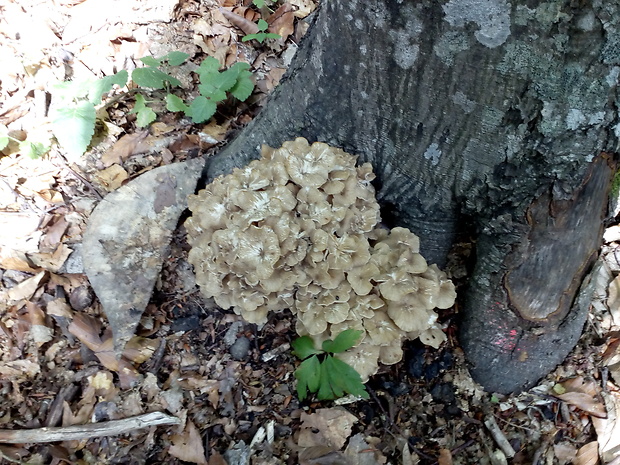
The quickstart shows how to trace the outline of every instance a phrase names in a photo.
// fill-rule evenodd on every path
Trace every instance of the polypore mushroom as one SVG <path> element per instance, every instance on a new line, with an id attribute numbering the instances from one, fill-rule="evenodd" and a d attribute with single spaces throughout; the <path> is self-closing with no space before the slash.
<path id="1" fill-rule="evenodd" d="M 263 146 L 261 159 L 216 180 L 188 201 L 192 216 L 185 223 L 191 250 L 188 257 L 196 272 L 196 280 L 203 294 L 214 299 L 222 308 L 230 308 L 252 323 L 265 324 L 269 312 L 278 312 L 288 308 L 297 316 L 296 329 L 299 334 L 311 336 L 317 346 L 347 329 L 362 330 L 362 336 L 355 349 L 337 355 L 356 369 L 364 381 L 378 370 L 378 361 L 391 365 L 402 358 L 401 341 L 419 336 L 423 342 L 436 346 L 446 337 L 436 323 L 435 307 L 448 308 L 455 300 L 454 286 L 435 265 L 428 266 L 419 252 L 419 239 L 406 228 L 383 229 L 379 225 L 379 208 L 371 182 L 375 178 L 369 163 L 356 167 L 355 158 L 324 143 L 309 144 L 305 139 L 286 142 L 278 150 Z"/>

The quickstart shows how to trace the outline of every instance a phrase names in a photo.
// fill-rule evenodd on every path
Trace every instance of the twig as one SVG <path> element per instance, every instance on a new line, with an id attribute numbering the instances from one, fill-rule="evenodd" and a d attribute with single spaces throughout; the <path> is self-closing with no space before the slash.
<path id="1" fill-rule="evenodd" d="M 10 443 L 14 444 L 31 443 L 43 443 L 74 440 L 88 439 L 97 437 L 110 436 L 131 432 L 136 429 L 146 428 L 151 426 L 164 425 L 173 425 L 181 423 L 180 419 L 160 412 L 154 412 L 124 419 L 83 425 L 77 425 L 65 427 L 45 427 L 36 429 L 20 430 L 0 430 L 0 443 Z"/>
<path id="2" fill-rule="evenodd" d="M 484 422 L 485 425 L 498 445 L 504 453 L 507 458 L 512 458 L 516 453 L 501 430 L 492 416 L 489 416 Z"/>

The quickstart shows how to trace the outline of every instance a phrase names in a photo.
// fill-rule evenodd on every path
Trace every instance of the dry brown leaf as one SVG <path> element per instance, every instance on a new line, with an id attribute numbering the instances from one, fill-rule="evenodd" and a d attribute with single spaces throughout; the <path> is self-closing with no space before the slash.
<path id="1" fill-rule="evenodd" d="M 208 464 L 211 465 L 228 465 L 223 456 L 216 451 L 212 449 L 210 456 L 210 458 Z"/>
<path id="2" fill-rule="evenodd" d="M 28 311 L 28 315 L 31 325 L 29 332 L 30 336 L 36 345 L 39 347 L 53 339 L 53 329 L 47 326 L 45 314 L 38 304 L 31 302 L 26 302 L 26 308 Z"/>
<path id="3" fill-rule="evenodd" d="M 592 422 L 597 434 L 597 441 L 599 445 L 599 452 L 604 463 L 609 463 L 615 460 L 620 460 L 620 392 L 601 392 L 605 403 L 607 414 L 607 418 L 592 418 Z"/>
<path id="4" fill-rule="evenodd" d="M 246 35 L 258 33 L 259 31 L 257 24 L 241 15 L 233 12 L 220 7 L 220 11 L 225 18 L 234 26 L 238 28 L 246 34 Z"/>
<path id="5" fill-rule="evenodd" d="M 30 300 L 39 287 L 42 282 L 47 275 L 47 271 L 41 271 L 36 275 L 25 280 L 7 291 L 7 303 L 10 305 L 14 304 L 22 300 Z"/>
<path id="6" fill-rule="evenodd" d="M 103 338 L 99 336 L 101 327 L 100 323 L 94 318 L 81 313 L 76 313 L 71 323 L 68 328 L 69 332 L 75 336 L 94 353 L 104 367 L 118 373 L 120 384 L 123 389 L 127 389 L 136 384 L 139 379 L 139 375 L 135 368 L 123 357 L 117 359 L 114 351 L 111 331 L 105 331 Z"/>
<path id="7" fill-rule="evenodd" d="M 150 359 L 153 354 L 158 347 L 162 343 L 160 339 L 149 339 L 137 336 L 134 336 L 126 345 L 122 356 L 135 363 L 141 364 Z"/>
<path id="8" fill-rule="evenodd" d="M 441 449 L 439 453 L 438 460 L 438 464 L 441 465 L 452 465 L 453 463 L 451 451 L 447 449 Z"/>
<path id="9" fill-rule="evenodd" d="M 294 31 L 294 19 L 295 21 L 294 8 L 288 3 L 284 3 L 268 18 L 269 28 L 269 32 L 279 34 L 284 42 L 290 36 Z"/>
<path id="10" fill-rule="evenodd" d="M 360 432 L 350 438 L 346 449 L 344 455 L 349 458 L 350 465 L 381 465 L 387 463 L 387 458 L 377 449 L 366 442 L 366 440 L 371 441 L 377 438 L 365 438 Z"/>
<path id="11" fill-rule="evenodd" d="M 317 8 L 317 4 L 312 0 L 287 0 L 292 6 L 296 7 L 295 16 L 301 19 L 305 18 L 310 14 Z"/>
<path id="12" fill-rule="evenodd" d="M 117 189 L 122 185 L 124 181 L 128 179 L 128 174 L 124 168 L 117 164 L 113 164 L 113 165 L 103 170 L 96 173 L 96 178 L 100 181 L 101 185 L 105 187 L 107 191 L 111 192 Z"/>
<path id="13" fill-rule="evenodd" d="M 608 295 L 607 304 L 611 317 L 614 326 L 620 327 L 620 276 L 618 276 L 609 284 L 608 291 Z"/>
<path id="14" fill-rule="evenodd" d="M 28 254 L 28 257 L 35 266 L 54 272 L 58 272 L 73 251 L 70 247 L 65 244 L 60 244 L 53 253 L 36 253 Z"/>
<path id="15" fill-rule="evenodd" d="M 358 420 L 355 416 L 342 408 L 327 408 L 325 409 L 319 409 L 313 414 L 301 413 L 302 427 L 298 441 L 299 447 L 307 447 L 320 446 L 333 447 L 337 450 L 341 449 L 351 433 L 352 427 Z"/>
<path id="16" fill-rule="evenodd" d="M 553 445 L 553 450 L 555 456 L 559 462 L 559 465 L 566 465 L 573 462 L 577 454 L 577 450 L 569 441 L 565 441 Z"/>
<path id="17" fill-rule="evenodd" d="M 109 149 L 102 155 L 101 160 L 105 167 L 109 167 L 116 163 L 121 163 L 134 154 L 136 149 L 139 145 L 149 134 L 149 130 L 143 130 L 131 134 L 127 134 L 123 136 Z"/>
<path id="18" fill-rule="evenodd" d="M 65 298 L 57 298 L 47 303 L 46 308 L 46 313 L 51 316 L 56 317 L 63 318 L 68 320 L 72 319 L 74 314 L 73 310 L 68 303 Z"/>
<path id="19" fill-rule="evenodd" d="M 568 403 L 575 406 L 588 413 L 597 417 L 606 418 L 606 412 L 605 407 L 600 398 L 601 388 L 593 381 L 586 381 L 581 377 L 577 377 L 565 381 L 559 384 L 566 390 L 563 394 L 554 394 L 555 396 Z"/>
<path id="20" fill-rule="evenodd" d="M 194 424 L 189 419 L 182 434 L 173 434 L 170 439 L 172 444 L 168 450 L 169 454 L 181 460 L 188 462 L 207 465 L 203 443 L 202 439 L 198 430 Z"/>
<path id="21" fill-rule="evenodd" d="M 599 463 L 598 450 L 598 441 L 593 441 L 583 446 L 578 450 L 577 455 L 574 461 L 573 460 L 573 465 L 596 465 Z"/>
<path id="22" fill-rule="evenodd" d="M 16 361 L 0 362 L 0 374 L 2 378 L 16 380 L 23 380 L 27 378 L 32 378 L 40 373 L 40 365 L 30 360 L 14 360 Z"/>
<path id="23" fill-rule="evenodd" d="M 50 225 L 39 243 L 39 251 L 43 253 L 50 253 L 56 250 L 69 225 L 63 216 L 57 215 L 54 217 L 55 222 L 51 226 Z"/>

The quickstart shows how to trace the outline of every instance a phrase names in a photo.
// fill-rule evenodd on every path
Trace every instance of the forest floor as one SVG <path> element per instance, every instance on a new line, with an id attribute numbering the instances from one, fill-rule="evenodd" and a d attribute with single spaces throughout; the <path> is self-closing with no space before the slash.
<path id="1" fill-rule="evenodd" d="M 182 227 L 175 234 L 168 259 L 121 368 L 112 356 L 110 327 L 82 269 L 81 240 L 91 211 L 105 195 L 153 168 L 214 153 L 256 114 L 287 68 L 317 6 L 313 0 L 282 0 L 263 8 L 236 0 L 109 0 L 4 0 L 0 5 L 0 121 L 17 140 L 41 141 L 50 133 L 48 110 L 54 82 L 97 78 L 141 66 L 140 56 L 160 57 L 174 50 L 189 54 L 189 62 L 171 71 L 192 95 L 198 85 L 191 72 L 209 55 L 226 67 L 240 61 L 249 63 L 257 88 L 243 104 L 231 98 L 221 103 L 215 116 L 207 124 L 196 124 L 160 108 L 158 120 L 146 129 L 137 128 L 132 91 L 106 94 L 92 148 L 82 157 L 70 157 L 55 145 L 43 158 L 26 157 L 25 146 L 12 142 L 0 153 L 0 463 L 45 464 L 139 464 L 143 463 L 250 464 L 440 464 L 620 464 L 620 277 L 620 228 L 614 220 L 607 231 L 595 280 L 595 300 L 580 343 L 561 366 L 525 394 L 504 396 L 483 391 L 469 376 L 455 333 L 458 307 L 441 312 L 440 320 L 449 339 L 438 351 L 414 341 L 406 345 L 404 361 L 383 369 L 367 383 L 370 400 L 298 401 L 294 373 L 297 362 L 289 346 L 296 335 L 291 314 L 279 314 L 260 329 L 200 298 L 187 257 L 188 247 Z M 269 22 L 269 31 L 282 37 L 261 42 L 240 40 L 261 17 Z M 461 265 L 446 270 L 460 286 L 466 276 Z M 159 411 L 161 423 L 129 419 Z M 72 436 L 71 425 L 92 425 Z"/>

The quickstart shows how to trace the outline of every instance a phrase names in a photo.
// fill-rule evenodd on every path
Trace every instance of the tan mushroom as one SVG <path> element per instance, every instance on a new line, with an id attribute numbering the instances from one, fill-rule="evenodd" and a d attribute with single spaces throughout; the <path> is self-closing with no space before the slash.
<path id="1" fill-rule="evenodd" d="M 402 334 L 401 329 L 395 325 L 391 318 L 384 311 L 375 311 L 371 318 L 365 318 L 363 321 L 363 325 L 371 343 L 380 346 L 389 345 L 396 341 L 400 341 Z"/>
<path id="2" fill-rule="evenodd" d="M 403 352 L 400 339 L 396 339 L 390 344 L 386 346 L 380 346 L 379 362 L 386 365 L 392 365 L 401 361 L 403 357 Z"/>
<path id="3" fill-rule="evenodd" d="M 310 144 L 303 138 L 285 142 L 279 150 L 263 146 L 262 158 L 215 180 L 198 194 L 189 197 L 188 204 L 193 214 L 185 224 L 191 250 L 188 257 L 196 272 L 196 280 L 203 294 L 214 299 L 222 308 L 231 308 L 251 323 L 264 324 L 270 312 L 279 312 L 289 308 L 296 317 L 296 329 L 299 335 L 310 335 L 318 348 L 325 339 L 332 339 L 346 329 L 362 330 L 362 337 L 354 349 L 338 356 L 353 366 L 365 380 L 377 371 L 378 363 L 393 364 L 402 358 L 401 340 L 418 337 L 427 344 L 437 346 L 446 338 L 438 325 L 434 307 L 447 308 L 453 304 L 456 295 L 453 284 L 434 264 L 429 266 L 419 252 L 419 239 L 406 228 L 385 229 L 379 226 L 380 212 L 372 182 L 375 176 L 369 163 L 355 167 L 355 157 L 321 143 Z"/>
<path id="4" fill-rule="evenodd" d="M 374 287 L 373 279 L 375 279 L 379 276 L 380 272 L 379 268 L 373 263 L 370 262 L 363 265 L 351 268 L 346 274 L 347 279 L 357 295 L 362 296 L 369 294 Z"/>
<path id="5" fill-rule="evenodd" d="M 363 342 L 361 344 L 345 352 L 336 354 L 335 356 L 351 366 L 359 373 L 363 383 L 367 382 L 369 377 L 376 373 L 378 369 L 378 361 L 380 353 L 380 347 L 375 345 Z"/>

